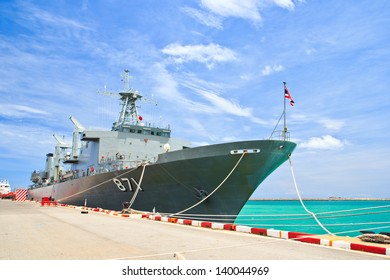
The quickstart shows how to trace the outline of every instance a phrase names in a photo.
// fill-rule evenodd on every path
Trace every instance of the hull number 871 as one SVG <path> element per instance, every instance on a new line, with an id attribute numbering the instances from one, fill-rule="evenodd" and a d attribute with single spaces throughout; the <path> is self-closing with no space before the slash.
<path id="1" fill-rule="evenodd" d="M 120 190 L 123 192 L 125 192 L 129 190 L 131 192 L 138 188 L 139 188 L 140 191 L 144 191 L 135 180 L 134 178 L 130 178 L 130 180 L 127 178 L 123 178 L 117 179 L 119 178 L 113 178 L 113 182 L 115 183 L 119 190 Z"/>

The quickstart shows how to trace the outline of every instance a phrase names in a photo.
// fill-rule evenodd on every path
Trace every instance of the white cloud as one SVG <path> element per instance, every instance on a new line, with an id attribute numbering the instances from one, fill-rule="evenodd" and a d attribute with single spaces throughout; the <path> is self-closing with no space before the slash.
<path id="1" fill-rule="evenodd" d="M 212 68 L 216 63 L 225 62 L 236 60 L 236 53 L 228 48 L 222 47 L 218 44 L 200 45 L 190 45 L 170 44 L 163 49 L 162 52 L 173 57 L 175 63 L 181 64 L 186 62 L 195 61 L 206 64 L 208 68 Z"/>
<path id="2" fill-rule="evenodd" d="M 284 8 L 290 10 L 294 10 L 295 6 L 292 0 L 273 0 L 274 3 L 282 8 Z"/>
<path id="3" fill-rule="evenodd" d="M 186 75 L 181 81 L 180 84 L 194 91 L 207 101 L 212 113 L 226 113 L 237 116 L 250 118 L 253 122 L 258 123 L 264 124 L 266 121 L 253 117 L 252 113 L 253 109 L 248 107 L 243 107 L 237 102 L 233 100 L 225 98 L 217 93 L 221 91 L 225 91 L 222 85 L 217 84 L 204 81 L 190 75 Z"/>
<path id="4" fill-rule="evenodd" d="M 154 68 L 154 78 L 156 79 L 157 85 L 155 89 L 156 94 L 163 92 L 165 93 L 160 96 L 168 100 L 177 102 L 179 106 L 187 110 L 196 112 L 199 116 L 200 113 L 211 114 L 224 114 L 244 117 L 257 124 L 264 125 L 269 125 L 269 122 L 257 117 L 253 116 L 253 108 L 243 106 L 233 100 L 225 98 L 216 92 L 224 91 L 223 86 L 215 83 L 206 82 L 191 75 L 185 75 L 181 77 L 175 77 L 165 69 L 164 65 L 160 64 L 156 64 Z M 180 90 L 180 86 L 189 89 L 204 99 L 201 101 L 188 97 Z"/>
<path id="5" fill-rule="evenodd" d="M 12 117 L 30 117 L 35 115 L 44 116 L 51 115 L 46 111 L 45 111 L 30 107 L 22 105 L 10 104 L 0 104 L 0 115 Z"/>
<path id="6" fill-rule="evenodd" d="M 217 137 L 216 137 L 206 129 L 207 125 L 206 123 L 202 122 L 197 119 L 189 118 L 188 117 L 185 121 L 192 129 L 192 131 L 196 131 L 197 135 L 201 135 L 203 137 L 208 139 L 212 141 L 216 141 L 217 139 Z M 209 144 L 208 142 L 206 145 Z"/>
<path id="7" fill-rule="evenodd" d="M 47 152 L 54 150 L 54 146 L 55 140 L 50 136 L 54 133 L 47 128 L 42 126 L 38 126 L 32 125 L 27 126 L 22 123 L 16 122 L 11 124 L 0 124 L 0 147 L 4 149 L 3 156 L 11 157 L 15 158 L 22 157 L 20 158 L 33 157 L 42 157 Z"/>
<path id="8" fill-rule="evenodd" d="M 242 74 L 241 76 L 240 74 L 240 79 L 244 81 L 248 81 L 252 80 L 253 76 L 254 75 L 248 74 Z"/>
<path id="9" fill-rule="evenodd" d="M 315 54 L 317 51 L 315 48 L 309 48 L 305 50 L 306 54 L 309 55 Z"/>
<path id="10" fill-rule="evenodd" d="M 326 128 L 332 130 L 340 130 L 343 126 L 344 128 L 345 122 L 341 120 L 330 119 L 328 118 L 323 118 L 318 121 L 318 122 L 324 126 Z"/>
<path id="11" fill-rule="evenodd" d="M 223 142 L 232 142 L 238 141 L 242 140 L 234 136 L 227 136 L 225 137 L 224 137 L 220 140 Z"/>
<path id="12" fill-rule="evenodd" d="M 220 85 L 203 81 L 203 80 L 187 75 L 181 80 L 180 84 L 185 87 L 195 92 L 208 102 L 209 112 L 214 113 L 227 113 L 233 115 L 244 117 L 250 117 L 252 114 L 252 108 L 242 107 L 239 103 L 232 100 L 227 99 L 217 94 L 218 90 L 223 90 Z"/>
<path id="13" fill-rule="evenodd" d="M 206 113 L 210 114 L 215 113 L 215 108 L 211 106 L 192 100 L 186 97 L 179 89 L 179 84 L 176 80 L 174 76 L 166 69 L 164 65 L 158 63 L 153 66 L 153 77 L 155 80 L 156 85 L 151 93 L 154 94 L 171 102 L 176 102 L 178 106 L 187 110 Z M 162 91 L 164 94 L 160 95 Z"/>
<path id="14" fill-rule="evenodd" d="M 279 72 L 284 70 L 284 67 L 281 65 L 274 65 L 272 66 L 268 65 L 264 67 L 262 71 L 262 75 L 266 76 L 271 74 L 275 72 Z"/>
<path id="15" fill-rule="evenodd" d="M 336 138 L 330 135 L 325 135 L 321 137 L 313 137 L 311 138 L 306 142 L 300 144 L 300 147 L 310 149 L 332 150 L 342 149 L 347 143 L 347 141 L 343 140 L 343 141 Z"/>
<path id="16" fill-rule="evenodd" d="M 254 123 L 261 125 L 269 126 L 270 124 L 270 122 L 269 122 L 257 117 L 252 117 L 251 120 Z"/>
<path id="17" fill-rule="evenodd" d="M 90 30 L 90 28 L 83 24 L 75 20 L 71 19 L 61 16 L 58 14 L 54 14 L 38 8 L 28 4 L 24 4 L 24 8 L 26 9 L 27 13 L 27 19 L 28 19 L 33 22 L 40 22 L 45 24 L 46 25 L 55 26 L 63 28 L 70 28 L 79 29 Z"/>
<path id="18" fill-rule="evenodd" d="M 217 95 L 217 94 L 210 92 L 204 91 L 200 94 L 208 101 L 222 112 L 228 113 L 233 115 L 245 117 L 248 117 L 252 115 L 252 108 L 248 108 L 242 107 L 237 103 Z"/>
<path id="19" fill-rule="evenodd" d="M 200 23 L 213 28 L 222 29 L 222 18 L 211 13 L 206 12 L 201 10 L 188 7 L 181 9 Z"/>
<path id="20" fill-rule="evenodd" d="M 295 6 L 292 0 L 244 0 L 246 1 L 238 0 L 201 0 L 202 6 L 207 9 L 211 12 L 221 17 L 234 17 L 246 19 L 252 21 L 255 25 L 261 22 L 262 18 L 259 10 L 271 4 L 274 4 L 282 8 L 290 10 L 294 10 Z M 198 17 L 199 20 L 204 20 L 205 15 L 200 16 L 199 14 L 191 16 Z"/>
<path id="21" fill-rule="evenodd" d="M 201 0 L 202 5 L 209 10 L 214 13 L 220 16 L 225 17 L 235 17 L 242 18 L 250 20 L 255 23 L 259 23 L 261 21 L 261 17 L 259 11 L 258 12 L 259 1 L 255 0 L 248 0 L 244 1 L 238 0 Z"/>

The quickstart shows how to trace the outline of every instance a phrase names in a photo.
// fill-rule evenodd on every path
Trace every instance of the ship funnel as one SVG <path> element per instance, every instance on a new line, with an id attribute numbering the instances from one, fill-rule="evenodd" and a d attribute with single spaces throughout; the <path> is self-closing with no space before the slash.
<path id="1" fill-rule="evenodd" d="M 83 132 L 85 130 L 84 126 L 81 125 L 80 122 L 76 121 L 78 120 L 72 116 L 70 116 L 70 119 L 74 125 L 75 126 L 73 134 L 72 152 L 71 159 L 74 160 L 78 160 L 79 138 L 79 134 Z"/>
<path id="2" fill-rule="evenodd" d="M 54 170 L 53 169 L 53 153 L 50 153 L 46 154 L 46 167 L 45 165 L 46 178 L 49 179 L 53 177 Z"/>

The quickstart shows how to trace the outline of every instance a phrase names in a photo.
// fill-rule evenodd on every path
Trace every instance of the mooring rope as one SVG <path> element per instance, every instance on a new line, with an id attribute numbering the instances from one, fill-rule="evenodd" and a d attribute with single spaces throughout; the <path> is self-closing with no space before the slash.
<path id="1" fill-rule="evenodd" d="M 235 165 L 225 178 L 222 181 L 213 191 L 201 200 L 188 208 L 174 214 L 171 216 L 179 215 L 197 206 L 202 203 L 217 191 L 225 182 L 231 175 L 237 167 L 246 153 L 247 152 L 243 152 L 243 153 Z"/>
<path id="2" fill-rule="evenodd" d="M 349 212 L 365 210 L 369 210 L 383 208 L 389 208 L 390 206 L 390 205 L 383 205 L 379 206 L 375 206 L 359 208 L 349 209 L 344 210 L 340 210 L 324 212 L 317 213 L 317 215 L 330 214 L 345 212 Z M 376 212 L 373 212 L 373 213 L 377 213 Z M 378 213 L 380 213 L 381 212 L 377 212 Z M 386 212 L 388 211 L 383 211 Z"/>
<path id="3" fill-rule="evenodd" d="M 143 169 L 138 183 L 137 184 L 134 180 L 132 181 L 136 184 L 137 188 L 129 203 L 128 209 L 130 209 L 136 198 L 140 189 L 141 189 L 141 185 L 146 167 L 147 163 L 145 164 L 143 164 Z"/>
<path id="4" fill-rule="evenodd" d="M 300 202 L 305 211 L 312 216 L 321 228 L 331 235 L 335 235 L 334 234 L 324 227 L 320 221 L 319 221 L 314 213 L 308 210 L 303 202 L 297 185 L 293 169 L 291 158 L 292 157 L 288 156 L 291 171 L 295 188 Z"/>
<path id="5" fill-rule="evenodd" d="M 305 220 L 312 217 L 308 213 L 300 214 L 285 213 L 279 214 L 217 214 L 212 214 L 194 213 L 189 214 L 180 214 L 183 218 L 198 217 L 238 217 L 243 218 L 242 220 L 257 218 L 259 218 L 263 221 L 272 220 L 272 221 L 279 220 L 287 220 L 285 221 L 294 220 Z M 329 211 L 316 213 L 317 217 L 321 215 L 321 219 L 325 219 L 337 217 L 337 218 L 344 217 L 381 214 L 390 212 L 390 210 L 358 213 L 347 214 L 341 215 L 330 215 L 336 213 L 349 212 L 365 210 L 370 210 L 384 208 L 389 208 L 390 205 L 385 205 L 383 206 L 377 206 L 351 209 L 343 210 Z M 162 212 L 159 214 L 166 215 L 173 215 L 174 213 Z M 282 216 L 284 218 L 278 218 Z M 287 217 L 293 217 L 291 218 L 285 218 Z"/>

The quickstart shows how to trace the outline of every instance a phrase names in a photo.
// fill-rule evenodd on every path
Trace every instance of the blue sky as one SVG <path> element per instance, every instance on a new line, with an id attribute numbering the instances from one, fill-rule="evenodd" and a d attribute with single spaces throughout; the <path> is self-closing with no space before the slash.
<path id="1" fill-rule="evenodd" d="M 191 140 L 196 145 L 269 137 L 283 110 L 283 84 L 285 80 L 296 105 L 287 109 L 288 125 L 292 140 L 298 144 L 292 158 L 296 178 L 303 197 L 390 197 L 388 178 L 390 158 L 390 100 L 387 90 L 390 74 L 390 1 L 378 1 L 206 0 L 188 1 L 125 0 L 97 1 L 12 1 L 2 0 L 0 8 L 0 178 L 8 178 L 13 187 L 28 186 L 31 171 L 44 168 L 45 154 L 54 151 L 55 140 L 52 135 L 56 133 L 70 142 L 73 126 L 69 119 L 72 114 L 87 128 L 110 129 L 117 116 L 120 104 L 115 98 L 99 94 L 105 88 L 116 92 L 122 88 L 120 73 L 128 68 L 133 78 L 130 84 L 145 96 L 158 101 L 157 110 L 146 103 L 139 109 L 146 121 L 170 124 L 175 137 Z M 268 178 L 255 192 L 254 197 L 297 197 L 287 162 Z"/>

